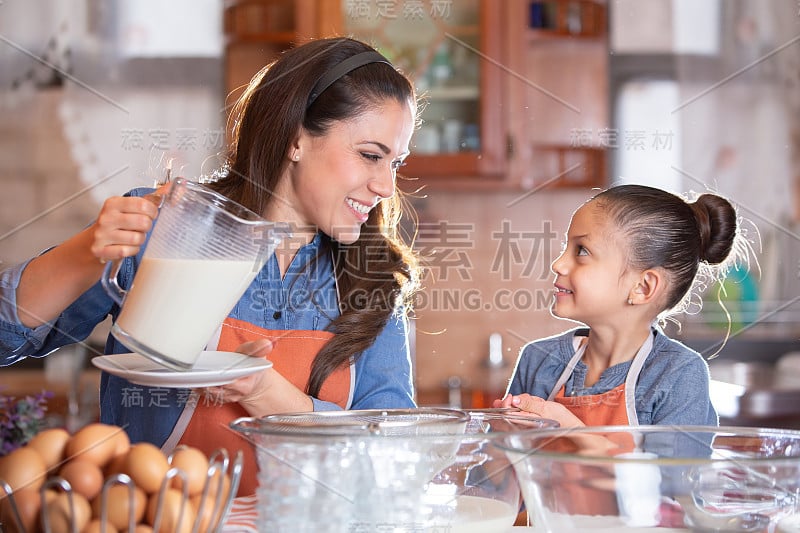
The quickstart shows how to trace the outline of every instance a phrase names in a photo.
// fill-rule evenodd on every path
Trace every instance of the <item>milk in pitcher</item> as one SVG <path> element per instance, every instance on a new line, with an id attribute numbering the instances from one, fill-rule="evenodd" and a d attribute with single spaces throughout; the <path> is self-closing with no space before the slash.
<path id="1" fill-rule="evenodd" d="M 116 325 L 127 335 L 166 357 L 191 367 L 257 273 L 253 260 L 171 259 L 144 257 L 126 297 Z"/>

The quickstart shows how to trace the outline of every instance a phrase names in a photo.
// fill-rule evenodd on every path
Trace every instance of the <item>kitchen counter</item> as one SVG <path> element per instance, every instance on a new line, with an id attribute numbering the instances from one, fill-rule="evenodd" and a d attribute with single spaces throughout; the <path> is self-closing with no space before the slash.
<path id="1" fill-rule="evenodd" d="M 773 364 L 763 362 L 721 361 L 714 360 L 709 365 L 712 380 L 710 389 L 712 401 L 719 414 L 721 425 L 728 425 L 800 429 L 800 366 L 793 368 L 789 363 L 800 365 L 800 360 L 790 356 L 793 360 L 784 358 Z"/>

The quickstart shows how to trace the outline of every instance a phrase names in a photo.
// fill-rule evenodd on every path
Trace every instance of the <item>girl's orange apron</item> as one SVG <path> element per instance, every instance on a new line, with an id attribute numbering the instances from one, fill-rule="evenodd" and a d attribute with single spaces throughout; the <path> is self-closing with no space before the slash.
<path id="1" fill-rule="evenodd" d="M 239 496 L 255 494 L 258 468 L 253 445 L 242 435 L 228 426 L 236 418 L 250 416 L 238 403 L 219 404 L 212 398 L 199 397 L 194 391 L 192 401 L 188 402 L 172 433 L 162 448 L 167 452 L 181 444 L 196 447 L 209 456 L 216 450 L 224 447 L 232 457 L 241 449 L 244 460 L 241 480 L 238 492 Z M 232 352 L 242 343 L 268 337 L 273 343 L 273 348 L 268 357 L 276 371 L 301 390 L 305 389 L 314 357 L 333 335 L 329 332 L 308 330 L 267 330 L 236 319 L 227 318 L 223 324 L 215 348 L 210 342 L 208 348 Z M 350 365 L 337 370 L 325 380 L 318 399 L 335 403 L 344 409 L 349 408 L 352 401 L 354 378 L 354 367 Z"/>
<path id="2" fill-rule="evenodd" d="M 594 395 L 572 396 L 565 396 L 565 385 L 585 351 L 587 342 L 581 343 L 581 338 L 576 336 L 574 340 L 576 351 L 554 386 L 547 399 L 562 404 L 587 426 L 600 426 L 623 425 L 638 426 L 638 419 L 635 406 L 635 386 L 644 363 L 653 346 L 654 333 L 651 333 L 634 358 L 624 383 L 608 392 Z M 598 470 L 598 483 L 594 485 L 590 472 L 590 467 L 580 466 L 580 479 L 563 487 L 566 494 L 554 494 L 553 504 L 559 506 L 561 511 L 572 514 L 599 515 L 614 515 L 618 514 L 616 492 L 605 485 L 609 474 Z M 561 465 L 553 464 L 553 474 L 571 478 L 569 469 L 577 466 L 566 464 Z M 633 451 L 635 446 L 632 440 L 624 438 L 625 442 L 617 442 L 620 453 Z M 559 473 L 555 472 L 557 468 L 563 471 Z"/>

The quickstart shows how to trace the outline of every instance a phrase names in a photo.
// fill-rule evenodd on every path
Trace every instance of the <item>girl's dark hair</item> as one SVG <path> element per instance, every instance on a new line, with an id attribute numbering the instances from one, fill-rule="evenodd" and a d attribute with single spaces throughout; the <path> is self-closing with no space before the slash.
<path id="1" fill-rule="evenodd" d="M 306 110 L 310 94 L 318 78 L 344 60 L 362 52 L 375 50 L 366 44 L 350 38 L 331 38 L 315 40 L 289 50 L 255 76 L 232 110 L 232 140 L 228 155 L 228 175 L 210 187 L 258 213 L 263 213 L 287 165 L 290 147 L 303 127 L 312 135 L 323 136 L 334 123 L 354 118 L 391 100 L 407 105 L 416 113 L 416 98 L 413 87 L 407 78 L 386 63 L 369 63 L 345 74 L 320 94 Z M 331 322 L 329 329 L 336 334 L 316 356 L 305 392 L 317 397 L 325 379 L 337 368 L 351 363 L 372 344 L 391 316 L 398 309 L 410 310 L 411 297 L 419 282 L 418 262 L 398 232 L 403 200 L 398 190 L 393 197 L 385 199 L 371 212 L 358 240 L 351 245 L 342 245 L 328 238 L 323 240 L 334 253 L 341 314 Z M 365 305 L 364 295 L 368 296 L 375 305 Z"/>
<path id="2" fill-rule="evenodd" d="M 665 309 L 673 309 L 687 296 L 693 284 L 700 265 L 719 265 L 728 259 L 734 247 L 738 233 L 738 221 L 735 209 L 725 198 L 712 194 L 702 194 L 694 202 L 688 203 L 681 197 L 656 188 L 639 185 L 623 185 L 610 188 L 591 199 L 609 214 L 616 226 L 625 236 L 627 244 L 628 264 L 633 268 L 641 270 L 660 267 L 666 271 L 669 279 Z"/>

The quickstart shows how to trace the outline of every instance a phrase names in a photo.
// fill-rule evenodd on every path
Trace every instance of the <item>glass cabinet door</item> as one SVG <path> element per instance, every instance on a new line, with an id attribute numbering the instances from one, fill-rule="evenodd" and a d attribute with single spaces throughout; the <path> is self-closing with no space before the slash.
<path id="1" fill-rule="evenodd" d="M 500 180 L 505 161 L 502 119 L 504 113 L 501 96 L 502 67 L 499 52 L 500 30 L 498 2 L 473 0 L 342 0 L 341 5 L 341 34 L 350 35 L 373 45 L 413 80 L 422 103 L 421 124 L 411 140 L 411 154 L 400 174 L 414 178 L 438 178 L 493 177 Z"/>

